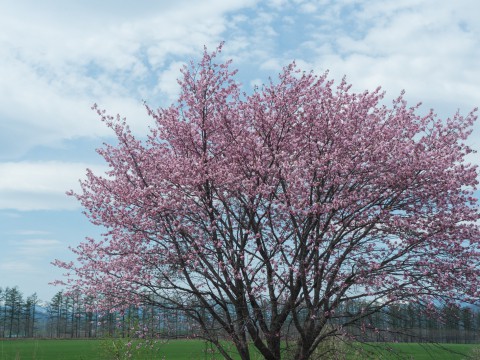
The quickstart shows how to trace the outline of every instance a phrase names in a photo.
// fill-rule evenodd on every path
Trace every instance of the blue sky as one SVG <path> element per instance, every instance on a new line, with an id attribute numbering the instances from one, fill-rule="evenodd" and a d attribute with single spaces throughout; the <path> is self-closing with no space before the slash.
<path id="1" fill-rule="evenodd" d="M 394 99 L 404 88 L 409 103 L 423 102 L 422 112 L 434 108 L 441 117 L 451 116 L 459 108 L 464 115 L 480 104 L 480 21 L 480 2 L 473 0 L 441 1 L 431 0 L 321 0 L 315 1 L 293 0 L 209 0 L 199 1 L 176 0 L 104 1 L 0 0 L 0 287 L 18 285 L 26 296 L 36 291 L 41 299 L 49 300 L 59 289 L 46 284 L 62 275 L 60 271 L 49 264 L 54 258 L 72 259 L 68 246 L 75 246 L 86 236 L 96 236 L 99 232 L 82 216 L 82 210 L 74 200 L 65 196 L 65 191 L 78 188 L 78 179 L 83 177 L 87 166 L 99 172 L 105 168 L 102 159 L 94 152 L 101 144 L 112 140 L 111 134 L 89 107 L 95 102 L 113 114 L 125 115 L 137 135 L 145 134 L 149 121 L 142 104 L 145 99 L 151 107 L 166 106 L 174 100 L 178 90 L 176 79 L 183 63 L 200 56 L 204 45 L 212 49 L 222 41 L 226 41 L 222 56 L 233 60 L 246 91 L 277 74 L 283 66 L 294 60 L 304 69 L 322 73 L 329 68 L 331 78 L 339 80 L 345 74 L 355 90 L 375 89 L 380 84 L 387 92 L 386 99 Z M 480 125 L 478 122 L 469 142 L 480 151 Z M 473 154 L 469 160 L 479 165 L 480 154 Z"/>

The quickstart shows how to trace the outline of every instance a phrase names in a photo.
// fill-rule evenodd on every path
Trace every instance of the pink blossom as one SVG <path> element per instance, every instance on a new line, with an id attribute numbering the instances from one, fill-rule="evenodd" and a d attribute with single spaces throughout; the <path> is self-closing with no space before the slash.
<path id="1" fill-rule="evenodd" d="M 299 333 L 310 331 L 311 345 L 322 332 L 321 326 L 310 330 L 311 321 L 336 316 L 340 308 L 352 298 L 365 300 L 365 308 L 355 310 L 354 317 L 374 311 L 372 299 L 387 299 L 393 304 L 407 301 L 429 303 L 446 296 L 469 302 L 477 301 L 480 253 L 479 208 L 475 196 L 478 168 L 464 160 L 471 150 L 465 143 L 476 119 L 475 110 L 463 117 L 459 112 L 449 119 L 439 119 L 432 111 L 426 114 L 418 106 L 408 107 L 402 93 L 390 107 L 382 105 L 384 94 L 378 89 L 354 94 L 345 79 L 336 84 L 326 76 L 300 71 L 294 63 L 284 68 L 277 81 L 272 81 L 249 95 L 242 93 L 229 62 L 217 63 L 218 48 L 213 54 L 205 51 L 200 62 L 183 68 L 178 101 L 168 108 L 145 108 L 155 122 L 147 139 L 135 137 L 124 119 L 108 115 L 95 104 L 93 108 L 118 139 L 97 150 L 109 166 L 107 174 L 95 174 L 89 169 L 78 193 L 69 192 L 82 204 L 91 223 L 106 228 L 104 237 L 86 240 L 73 249 L 77 262 L 54 262 L 73 275 L 65 280 L 68 286 L 96 298 L 103 310 L 151 301 L 170 300 L 182 311 L 187 306 L 177 299 L 192 299 L 203 306 L 240 350 L 248 337 L 259 339 L 258 348 L 265 358 L 278 358 L 281 336 L 267 343 L 260 339 L 275 337 L 293 314 L 300 317 L 305 307 L 313 316 L 293 324 Z M 184 313 L 195 319 L 193 307 Z"/>

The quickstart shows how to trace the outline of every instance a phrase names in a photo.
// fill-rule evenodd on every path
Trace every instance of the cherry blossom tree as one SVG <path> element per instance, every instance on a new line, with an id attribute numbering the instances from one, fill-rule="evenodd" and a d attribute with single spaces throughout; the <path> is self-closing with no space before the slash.
<path id="1" fill-rule="evenodd" d="M 181 71 L 181 93 L 175 105 L 155 110 L 145 105 L 154 122 L 147 139 L 134 137 L 124 118 L 111 116 L 94 105 L 103 122 L 115 132 L 118 142 L 98 150 L 110 167 L 106 174 L 95 174 L 89 169 L 80 193 L 74 194 L 92 223 L 107 229 L 102 239 L 87 239 L 72 251 L 79 257 L 76 263 L 55 262 L 74 275 L 64 282 L 118 311 L 130 304 L 150 303 L 182 312 L 199 326 L 198 336 L 210 340 L 227 360 L 233 357 L 226 344 L 233 344 L 242 359 L 250 359 L 249 348 L 253 346 L 266 359 L 280 359 L 288 354 L 296 359 L 309 359 L 327 338 L 347 335 L 349 326 L 369 327 L 368 317 L 391 305 L 411 302 L 430 310 L 443 300 L 473 302 L 480 296 L 478 287 L 480 251 L 479 210 L 475 195 L 478 169 L 464 159 L 472 151 L 465 143 L 476 117 L 476 109 L 464 117 L 458 113 L 448 119 L 440 119 L 431 111 L 421 116 L 419 106 L 408 107 L 402 93 L 390 106 L 382 105 L 384 94 L 379 88 L 372 92 L 353 93 L 345 80 L 336 83 L 326 77 L 300 71 L 294 63 L 284 68 L 277 81 L 270 81 L 249 95 L 242 92 L 229 63 L 217 60 L 221 47 L 214 52 L 205 51 L 200 62 L 192 62 Z M 362 306 L 348 307 L 353 302 Z"/>

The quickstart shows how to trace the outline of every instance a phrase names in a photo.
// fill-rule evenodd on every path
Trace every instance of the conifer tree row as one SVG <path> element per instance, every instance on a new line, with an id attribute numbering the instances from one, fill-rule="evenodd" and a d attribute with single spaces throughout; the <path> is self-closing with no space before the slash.
<path id="1" fill-rule="evenodd" d="M 47 302 L 40 300 L 36 293 L 25 297 L 19 287 L 0 287 L 0 338 L 95 338 L 112 337 L 129 338 L 139 336 L 139 329 L 143 329 L 142 336 L 167 339 L 184 338 L 203 338 L 202 331 L 183 314 L 176 309 L 168 310 L 168 303 L 162 307 L 146 306 L 140 307 L 132 305 L 126 307 L 124 311 L 96 312 L 93 301 L 78 293 L 69 294 L 59 291 Z M 456 343 L 475 343 L 480 341 L 480 313 L 478 309 L 453 304 L 432 309 L 438 316 L 425 316 L 425 309 L 412 303 L 387 307 L 382 311 L 367 316 L 348 327 L 347 332 L 354 337 L 370 342 L 421 342 Z M 346 314 L 354 312 L 366 305 L 361 302 L 351 301 L 341 310 Z M 294 339 L 299 335 L 292 331 L 286 338 Z M 205 321 L 212 321 L 203 310 Z M 331 325 L 336 325 L 333 319 Z"/>

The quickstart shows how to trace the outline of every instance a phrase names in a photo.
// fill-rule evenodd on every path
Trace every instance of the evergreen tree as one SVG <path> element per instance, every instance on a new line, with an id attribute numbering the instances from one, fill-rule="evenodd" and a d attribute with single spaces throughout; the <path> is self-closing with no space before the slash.
<path id="1" fill-rule="evenodd" d="M 10 338 L 19 336 L 20 328 L 20 320 L 22 312 L 23 295 L 16 286 L 15 287 L 6 289 L 5 301 L 6 321 L 8 329 L 8 337 Z"/>

